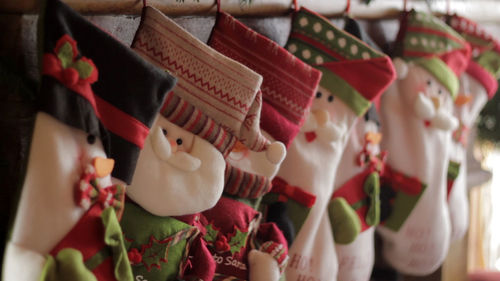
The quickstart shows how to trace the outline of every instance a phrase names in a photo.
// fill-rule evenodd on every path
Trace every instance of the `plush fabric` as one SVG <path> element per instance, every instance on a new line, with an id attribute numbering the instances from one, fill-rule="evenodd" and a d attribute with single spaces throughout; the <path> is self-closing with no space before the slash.
<path id="1" fill-rule="evenodd" d="M 295 229 L 295 238 L 290 247 L 290 257 L 286 275 L 289 280 L 314 278 L 322 280 L 334 280 L 338 267 L 327 207 L 332 194 L 336 170 L 350 130 L 359 116 L 363 115 L 371 105 L 371 100 L 380 94 L 394 78 L 394 69 L 388 57 L 369 47 L 354 37 L 339 29 L 317 14 L 303 8 L 293 16 L 291 33 L 286 48 L 301 59 L 322 71 L 323 75 L 309 114 L 298 135 L 292 143 L 277 175 L 285 182 L 285 187 L 290 186 L 296 188 L 284 188 L 299 192 L 284 192 L 276 197 L 286 202 L 286 215 L 303 226 L 299 229 Z M 315 202 L 308 214 L 303 211 L 308 209 L 285 195 L 308 193 L 315 197 Z"/>
<path id="2" fill-rule="evenodd" d="M 454 15 L 447 18 L 450 25 L 468 41 L 472 49 L 472 55 L 465 73 L 460 78 L 460 95 L 454 106 L 454 113 L 459 121 L 459 126 L 453 133 L 453 140 L 450 147 L 450 155 L 448 185 L 448 200 L 451 223 L 451 241 L 460 239 L 466 234 L 469 218 L 468 213 L 467 176 L 466 149 L 469 136 L 469 130 L 474 124 L 480 111 L 489 98 L 493 97 L 498 87 L 497 79 L 500 69 L 500 49 L 497 41 L 495 40 L 476 23 L 464 17 Z"/>
<path id="3" fill-rule="evenodd" d="M 250 149 L 258 151 L 264 150 L 269 142 L 261 135 L 259 123 L 262 95 L 258 90 L 262 82 L 262 77 L 245 66 L 222 55 L 201 42 L 155 8 L 146 6 L 143 11 L 141 23 L 132 44 L 132 48 L 148 60 L 178 77 L 179 81 L 174 90 L 175 94 L 204 113 L 220 126 L 215 138 L 209 140 L 226 155 L 234 144 L 236 138 L 241 139 Z M 183 124 L 184 128 L 203 137 L 208 133 L 204 130 L 213 131 L 212 126 L 205 125 L 203 131 L 192 131 L 191 124 Z M 177 114 L 183 114 L 185 108 L 177 106 Z M 165 116 L 170 120 L 175 120 L 176 114 Z M 192 118 L 192 122 L 196 122 L 196 118 Z M 178 125 L 182 124 L 172 121 Z"/>

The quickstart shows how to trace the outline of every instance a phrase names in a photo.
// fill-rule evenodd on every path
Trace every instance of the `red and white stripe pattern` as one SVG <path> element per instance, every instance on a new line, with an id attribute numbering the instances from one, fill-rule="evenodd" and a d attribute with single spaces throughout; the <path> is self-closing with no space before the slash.
<path id="1" fill-rule="evenodd" d="M 222 127 L 225 132 L 235 136 L 247 145 L 250 149 L 258 151 L 264 150 L 268 143 L 267 139 L 261 134 L 258 122 L 260 118 L 261 102 L 258 90 L 262 82 L 262 76 L 237 62 L 222 55 L 201 42 L 153 7 L 145 7 L 142 20 L 131 47 L 146 59 L 166 70 L 178 78 L 178 82 L 173 91 L 177 95 L 200 110 Z"/>
<path id="2" fill-rule="evenodd" d="M 224 192 L 228 194 L 237 196 L 241 198 L 249 198 L 253 199 L 258 198 L 269 192 L 271 188 L 271 181 L 266 177 L 251 173 L 246 172 L 238 168 L 232 166 L 226 163 L 225 176 L 225 183 Z"/>

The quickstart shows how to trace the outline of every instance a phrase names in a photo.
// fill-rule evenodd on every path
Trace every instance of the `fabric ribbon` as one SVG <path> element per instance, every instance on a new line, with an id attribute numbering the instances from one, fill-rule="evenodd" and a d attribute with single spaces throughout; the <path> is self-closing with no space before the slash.
<path id="1" fill-rule="evenodd" d="M 102 188 L 99 183 L 99 180 L 93 166 L 89 164 L 81 176 L 79 181 L 75 188 L 75 203 L 83 208 L 87 210 L 93 205 L 97 203 L 102 205 L 103 208 L 112 207 L 114 208 L 118 218 L 120 218 L 123 210 L 125 195 L 125 188 L 121 185 L 117 184 Z"/>
<path id="2" fill-rule="evenodd" d="M 405 175 L 404 174 L 393 169 L 389 165 L 385 165 L 384 170 L 382 174 L 382 182 L 389 184 L 394 191 L 401 191 L 410 195 L 416 196 L 422 192 L 423 186 L 422 182 L 418 178 L 414 177 L 410 177 Z"/>
<path id="3" fill-rule="evenodd" d="M 283 179 L 279 177 L 273 178 L 271 192 L 280 194 L 280 199 L 284 199 L 285 201 L 289 198 L 294 200 L 303 205 L 309 208 L 313 206 L 316 200 L 316 196 L 310 193 L 303 190 L 302 188 L 290 185 Z"/>

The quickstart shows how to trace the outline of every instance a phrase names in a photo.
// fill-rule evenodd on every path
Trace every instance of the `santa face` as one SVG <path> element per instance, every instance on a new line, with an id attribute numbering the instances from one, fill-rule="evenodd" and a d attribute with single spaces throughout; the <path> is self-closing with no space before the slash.
<path id="1" fill-rule="evenodd" d="M 160 216 L 176 216 L 196 213 L 213 207 L 220 197 L 224 186 L 224 174 L 225 162 L 223 156 L 215 147 L 205 140 L 175 125 L 160 115 L 153 126 L 139 157 L 133 180 L 127 191 L 128 196 L 145 209 L 153 214 Z"/>
<path id="2" fill-rule="evenodd" d="M 431 127 L 447 131 L 455 129 L 458 125 L 458 122 L 452 113 L 453 102 L 449 92 L 433 75 L 423 68 L 419 66 L 410 63 L 408 66 L 408 72 L 405 78 L 399 82 L 399 88 L 406 91 L 410 91 L 410 93 L 406 93 L 402 95 L 405 105 L 412 109 L 415 116 L 423 122 L 427 127 Z"/>
<path id="3" fill-rule="evenodd" d="M 312 142 L 317 139 L 321 142 L 326 144 L 339 141 L 341 137 L 346 135 L 347 131 L 347 124 L 353 123 L 346 120 L 350 117 L 348 116 L 354 115 L 345 104 L 334 96 L 331 92 L 320 86 L 313 101 L 310 114 L 308 115 L 304 124 L 301 128 L 301 132 L 305 134 L 308 141 Z"/>
<path id="4" fill-rule="evenodd" d="M 263 135 L 272 143 L 267 147 L 266 151 L 258 152 L 252 151 L 240 142 L 238 141 L 236 145 L 228 156 L 226 160 L 228 164 L 249 173 L 260 175 L 271 179 L 274 178 L 278 171 L 282 162 L 286 155 L 286 148 L 281 142 L 275 141 L 266 131 L 262 131 Z"/>

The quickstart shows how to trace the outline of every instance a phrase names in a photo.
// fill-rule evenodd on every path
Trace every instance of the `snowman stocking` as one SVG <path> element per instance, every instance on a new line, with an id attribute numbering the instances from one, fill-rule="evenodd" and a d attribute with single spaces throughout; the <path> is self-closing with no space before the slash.
<path id="1" fill-rule="evenodd" d="M 442 263 L 448 250 L 450 230 L 450 224 L 446 201 L 446 175 L 448 164 L 448 147 L 451 140 L 451 133 L 459 124 L 452 114 L 452 103 L 457 94 L 459 85 L 456 75 L 462 72 L 467 64 L 470 50 L 465 40 L 441 21 L 431 15 L 410 11 L 403 15 L 397 43 L 397 51 L 409 62 L 405 62 L 398 58 L 394 61 L 398 74 L 398 81 L 382 96 L 381 107 L 382 138 L 381 148 L 388 150 L 387 164 L 382 175 L 381 193 L 382 209 L 381 213 L 383 224 L 377 228 L 384 241 L 383 254 L 387 261 L 398 270 L 407 274 L 424 275 L 432 273 Z M 401 149 L 403 143 L 407 148 Z"/>
<path id="2" fill-rule="evenodd" d="M 226 13 L 219 13 L 208 44 L 223 54 L 240 62 L 263 75 L 262 92 L 263 100 L 260 124 L 266 137 L 274 142 L 263 152 L 251 152 L 246 145 L 239 143 L 227 157 L 226 177 L 223 197 L 213 208 L 202 213 L 208 224 L 206 239 L 217 263 L 216 278 L 236 278 L 240 280 L 278 280 L 286 263 L 288 250 L 286 241 L 282 233 L 274 223 L 260 223 L 261 214 L 252 208 L 271 188 L 271 180 L 276 174 L 285 155 L 285 145 L 289 145 L 298 132 L 314 95 L 321 76 L 320 72 L 305 64 L 274 42 L 250 29 Z"/>
<path id="3" fill-rule="evenodd" d="M 290 146 L 286 157 L 275 180 L 279 189 L 280 196 L 288 208 L 287 213 L 295 224 L 296 235 L 290 249 L 290 259 L 286 272 L 287 280 L 317 279 L 322 280 L 334 280 L 337 266 L 333 239 L 328 212 L 328 204 L 332 195 L 336 170 L 351 129 L 358 117 L 363 115 L 371 105 L 371 101 L 383 91 L 394 77 L 393 67 L 388 57 L 369 47 L 359 40 L 332 25 L 328 20 L 309 10 L 303 8 L 293 16 L 291 33 L 286 47 L 291 52 L 323 72 L 319 88 L 305 123 Z M 315 198 L 315 203 L 308 214 L 295 207 L 298 201 L 294 200 L 285 200 L 291 197 L 299 199 Z"/>
<path id="4" fill-rule="evenodd" d="M 167 96 L 165 103 L 139 158 L 135 177 L 127 193 L 129 199 L 121 224 L 128 243 L 127 248 L 131 256 L 132 268 L 136 279 L 149 280 L 173 280 L 179 279 L 212 280 L 216 266 L 215 260 L 207 247 L 207 235 L 213 234 L 213 229 L 205 228 L 206 224 L 200 212 L 212 208 L 220 198 L 224 185 L 225 157 L 239 139 L 248 147 L 258 151 L 268 147 L 268 140 L 261 134 L 259 126 L 261 99 L 261 94 L 258 90 L 263 78 L 245 66 L 220 54 L 191 35 L 159 11 L 151 7 L 144 7 L 142 20 L 131 47 L 143 57 L 178 77 L 178 84 Z M 236 239 L 240 242 L 243 236 L 239 235 Z"/>
<path id="5" fill-rule="evenodd" d="M 450 161 L 448 171 L 448 204 L 451 222 L 451 240 L 462 239 L 468 227 L 468 212 L 467 181 L 466 151 L 469 128 L 473 126 L 481 110 L 489 98 L 493 97 L 498 86 L 497 78 L 500 68 L 500 47 L 495 40 L 474 22 L 462 17 L 455 15 L 449 18 L 450 25 L 467 40 L 472 49 L 472 57 L 465 72 L 460 78 L 460 90 L 454 107 L 455 115 L 459 121 L 459 128 L 453 132 L 453 140 L 450 147 Z"/>
<path id="6" fill-rule="evenodd" d="M 130 184 L 138 155 L 166 93 L 172 88 L 175 79 L 143 60 L 139 56 L 59 1 L 48 0 L 42 17 L 43 35 L 41 48 L 43 52 L 41 86 L 38 98 L 40 110 L 37 114 L 28 163 L 28 167 L 11 238 L 8 246 L 3 274 L 4 280 L 133 280 L 118 220 L 123 209 L 124 189 L 123 183 Z M 117 64 L 131 70 L 127 72 L 116 71 Z"/>
<path id="7" fill-rule="evenodd" d="M 337 280 L 369 280 L 374 261 L 374 226 L 378 224 L 380 214 L 379 187 L 379 172 L 383 165 L 380 154 L 379 143 L 381 138 L 377 113 L 374 104 L 364 117 L 358 120 L 350 134 L 348 142 L 345 148 L 337 170 L 333 196 L 329 208 L 329 213 L 339 266 Z M 371 45 L 371 40 L 355 20 L 346 18 L 345 30 Z"/>

